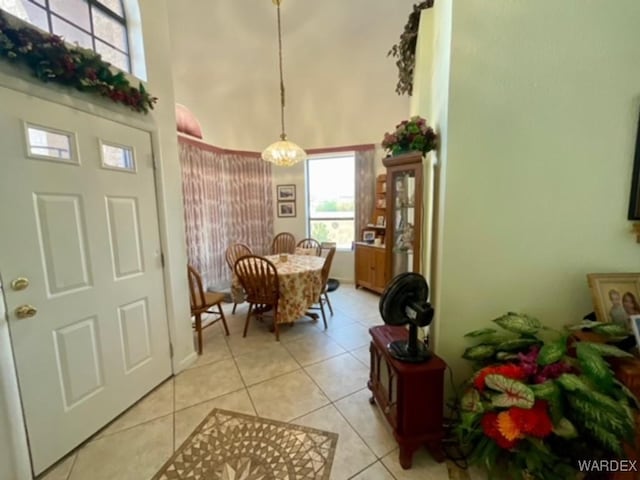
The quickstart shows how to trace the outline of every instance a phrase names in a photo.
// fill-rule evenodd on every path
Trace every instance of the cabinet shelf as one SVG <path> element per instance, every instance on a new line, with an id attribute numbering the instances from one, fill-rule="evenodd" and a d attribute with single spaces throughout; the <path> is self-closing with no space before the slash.
<path id="1" fill-rule="evenodd" d="M 390 279 L 403 272 L 421 272 L 421 257 L 422 208 L 423 174 L 422 156 L 418 151 L 407 154 L 384 158 L 383 162 L 387 170 L 386 198 L 387 212 L 387 235 L 390 246 L 387 250 L 387 271 Z"/>

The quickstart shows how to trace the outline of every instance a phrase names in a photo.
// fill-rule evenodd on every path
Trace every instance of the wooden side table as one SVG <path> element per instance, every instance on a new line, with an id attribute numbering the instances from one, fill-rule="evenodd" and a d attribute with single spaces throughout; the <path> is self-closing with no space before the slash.
<path id="1" fill-rule="evenodd" d="M 390 342 L 407 338 L 408 332 L 404 327 L 376 326 L 369 330 L 372 337 L 370 348 L 371 360 L 369 388 L 372 392 L 371 403 L 377 403 L 393 430 L 395 438 L 399 445 L 399 459 L 401 466 L 405 469 L 411 468 L 413 453 L 423 445 L 427 447 L 434 459 L 440 463 L 445 459 L 441 446 L 441 441 L 444 435 L 443 422 L 443 401 L 444 373 L 446 366 L 443 360 L 434 355 L 429 361 L 421 363 L 408 363 L 398 361 L 389 354 L 387 346 Z"/>

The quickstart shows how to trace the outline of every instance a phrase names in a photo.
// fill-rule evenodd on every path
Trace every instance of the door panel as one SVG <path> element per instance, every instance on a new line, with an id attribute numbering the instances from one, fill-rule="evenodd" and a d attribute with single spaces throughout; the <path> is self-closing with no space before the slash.
<path id="1" fill-rule="evenodd" d="M 28 277 L 30 286 L 18 292 L 7 288 L 6 297 L 13 348 L 34 470 L 37 475 L 106 424 L 171 374 L 150 133 L 0 87 L 0 164 L 0 216 L 3 232 L 0 241 L 0 270 L 7 285 L 16 277 Z M 25 306 L 27 315 L 21 319 L 15 309 Z M 104 145 L 121 147 L 120 151 L 104 150 Z"/>

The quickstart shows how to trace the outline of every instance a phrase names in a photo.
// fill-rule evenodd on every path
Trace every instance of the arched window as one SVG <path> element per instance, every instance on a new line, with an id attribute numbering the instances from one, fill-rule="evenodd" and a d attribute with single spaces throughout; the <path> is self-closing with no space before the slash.
<path id="1" fill-rule="evenodd" d="M 122 0 L 0 0 L 0 9 L 5 10 L 11 14 L 44 30 L 62 36 L 68 42 L 93 50 L 100 54 L 104 60 L 127 72 L 132 72 L 126 15 Z"/>

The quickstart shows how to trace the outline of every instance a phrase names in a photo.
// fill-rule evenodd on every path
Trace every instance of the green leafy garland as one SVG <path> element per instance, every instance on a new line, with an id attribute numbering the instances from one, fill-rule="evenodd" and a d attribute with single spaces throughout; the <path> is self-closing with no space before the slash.
<path id="1" fill-rule="evenodd" d="M 6 17 L 0 12 L 0 57 L 27 66 L 36 77 L 45 82 L 53 82 L 74 87 L 78 90 L 106 97 L 117 103 L 125 105 L 138 112 L 147 113 L 153 108 L 158 99 L 150 95 L 141 83 L 138 88 L 132 86 L 124 73 L 120 71 L 113 73 L 110 68 L 110 64 L 102 60 L 100 55 L 90 50 L 66 45 L 61 37 L 41 32 L 29 27 L 18 28 L 12 27 Z"/>
<path id="2" fill-rule="evenodd" d="M 398 82 L 395 90 L 398 95 L 406 94 L 411 95 L 413 87 L 413 78 L 415 63 L 415 55 L 420 17 L 421 11 L 428 8 L 432 8 L 435 0 L 426 0 L 413 5 L 413 10 L 408 19 L 403 32 L 400 37 L 400 41 L 391 48 L 387 55 L 397 58 L 396 65 L 398 68 Z"/>

